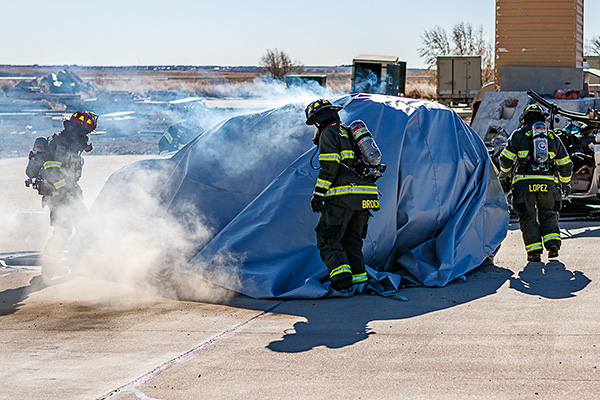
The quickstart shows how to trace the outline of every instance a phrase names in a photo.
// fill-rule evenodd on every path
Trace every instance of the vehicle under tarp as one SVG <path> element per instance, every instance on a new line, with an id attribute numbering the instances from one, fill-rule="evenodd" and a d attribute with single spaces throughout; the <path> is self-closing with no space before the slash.
<path id="1" fill-rule="evenodd" d="M 319 215 L 311 212 L 310 199 L 318 175 L 312 127 L 305 125 L 304 104 L 290 104 L 276 109 L 233 117 L 205 132 L 176 153 L 136 162 L 114 173 L 106 183 L 91 209 L 93 216 L 100 217 L 122 207 L 125 215 L 142 214 L 136 219 L 140 227 L 115 224 L 110 235 L 114 237 L 130 235 L 125 229 L 143 231 L 146 198 L 138 192 L 143 191 L 158 205 L 151 218 L 164 218 L 175 222 L 185 237 L 192 238 L 186 249 L 178 252 L 165 248 L 161 263 L 164 268 L 179 268 L 183 273 L 198 275 L 212 283 L 254 298 L 313 298 L 342 295 L 329 287 L 328 274 L 317 249 L 315 231 Z M 438 103 L 374 94 L 355 94 L 332 99 L 335 104 L 343 106 L 340 116 L 346 125 L 359 118 L 366 123 L 382 151 L 387 170 L 378 181 L 381 209 L 372 215 L 363 248 L 370 282 L 353 288 L 352 293 L 374 291 L 387 295 L 407 284 L 442 286 L 467 274 L 493 255 L 506 235 L 509 218 L 506 201 L 484 144 L 477 134 L 452 110 Z M 153 235 L 161 237 L 161 223 L 152 223 Z M 170 261 L 185 254 L 183 264 Z M 165 236 L 159 243 L 169 243 Z"/>

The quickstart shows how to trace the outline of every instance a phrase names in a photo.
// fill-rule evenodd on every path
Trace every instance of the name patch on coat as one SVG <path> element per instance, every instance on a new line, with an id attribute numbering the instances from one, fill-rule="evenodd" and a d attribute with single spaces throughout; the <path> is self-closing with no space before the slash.
<path id="1" fill-rule="evenodd" d="M 378 208 L 380 207 L 379 200 L 362 200 L 362 208 L 365 209 L 371 209 Z"/>
<path id="2" fill-rule="evenodd" d="M 529 192 L 547 192 L 548 190 L 548 185 L 546 184 L 530 184 L 529 187 Z"/>

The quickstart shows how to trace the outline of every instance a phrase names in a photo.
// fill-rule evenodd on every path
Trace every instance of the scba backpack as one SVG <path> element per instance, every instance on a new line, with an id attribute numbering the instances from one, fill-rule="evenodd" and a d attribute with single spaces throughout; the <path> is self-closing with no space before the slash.
<path id="1" fill-rule="evenodd" d="M 29 152 L 28 161 L 25 172 L 28 178 L 25 182 L 25 186 L 38 190 L 42 195 L 42 181 L 41 174 L 46 158 L 49 141 L 47 137 L 39 137 L 35 139 L 31 152 Z"/>
<path id="2" fill-rule="evenodd" d="M 546 124 L 543 122 L 537 122 L 532 125 L 532 148 L 528 158 L 529 168 L 530 172 L 535 172 L 547 173 L 550 169 L 548 146 L 548 132 Z"/>

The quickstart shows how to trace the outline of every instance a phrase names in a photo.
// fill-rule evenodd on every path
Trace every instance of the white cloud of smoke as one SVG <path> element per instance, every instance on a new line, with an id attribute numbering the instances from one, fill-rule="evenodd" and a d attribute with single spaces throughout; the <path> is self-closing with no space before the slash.
<path id="1" fill-rule="evenodd" d="M 235 272 L 237 267 L 243 262 L 244 255 L 223 251 L 201 265 L 195 264 L 193 270 L 187 267 L 190 258 L 216 234 L 210 227 L 211 214 L 192 203 L 178 200 L 176 209 L 168 207 L 175 189 L 170 186 L 180 172 L 169 158 L 149 168 L 127 170 L 111 177 L 91 209 L 86 228 L 78 231 L 79 241 L 74 240 L 69 255 L 70 263 L 77 272 L 94 279 L 102 279 L 132 286 L 165 296 L 183 299 L 216 302 L 224 300 L 233 293 L 210 282 L 226 283 L 226 287 L 237 288 L 243 284 Z M 298 148 L 310 148 L 313 143 L 302 141 L 312 129 L 304 124 L 304 106 L 317 98 L 340 96 L 314 83 L 287 88 L 283 82 L 259 78 L 251 83 L 234 83 L 217 86 L 212 94 L 219 97 L 225 105 L 230 98 L 243 99 L 249 106 L 235 109 L 205 109 L 195 118 L 189 118 L 190 123 L 199 123 L 202 127 L 215 126 L 229 131 L 225 134 L 208 137 L 197 156 L 206 158 L 205 165 L 215 165 L 214 173 L 221 174 L 223 178 L 236 180 L 242 189 L 252 192 L 257 186 L 252 182 L 266 180 L 269 173 L 278 175 L 280 171 L 268 171 L 270 161 L 275 157 L 287 156 L 292 162 Z M 238 125 L 235 120 L 222 121 L 234 115 L 251 112 L 255 107 L 253 100 L 269 100 L 268 108 L 280 107 L 286 104 L 295 103 L 276 111 L 265 111 L 254 120 L 249 116 L 245 125 Z M 212 268 L 215 264 L 227 268 Z"/>

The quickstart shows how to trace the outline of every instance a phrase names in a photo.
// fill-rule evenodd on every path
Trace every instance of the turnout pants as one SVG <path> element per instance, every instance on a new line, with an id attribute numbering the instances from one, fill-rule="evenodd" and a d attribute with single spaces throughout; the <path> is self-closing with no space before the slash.
<path id="1" fill-rule="evenodd" d="M 354 210 L 339 199 L 326 200 L 318 225 L 315 229 L 317 238 L 317 248 L 319 249 L 321 258 L 328 269 L 332 282 L 344 274 L 352 274 L 352 283 L 361 283 L 367 281 L 364 258 L 362 252 L 363 240 L 366 236 L 368 220 L 370 215 L 370 210 Z"/>
<path id="2" fill-rule="evenodd" d="M 47 241 L 42 256 L 42 266 L 43 270 L 46 274 L 51 275 L 61 272 L 61 261 L 63 253 L 72 234 L 74 228 L 80 233 L 86 236 L 88 212 L 86 206 L 80 198 L 76 198 L 72 200 L 65 200 L 54 198 L 48 198 L 43 200 L 50 210 L 50 223 L 53 228 L 53 232 Z"/>
<path id="3" fill-rule="evenodd" d="M 519 191 L 515 190 L 513 198 L 513 208 L 518 216 L 521 230 L 527 253 L 542 253 L 544 246 L 547 250 L 552 245 L 556 245 L 560 249 L 561 241 L 558 221 L 559 215 L 558 213 L 561 208 L 561 197 L 555 184 L 550 184 L 547 192 L 537 192 Z"/>

